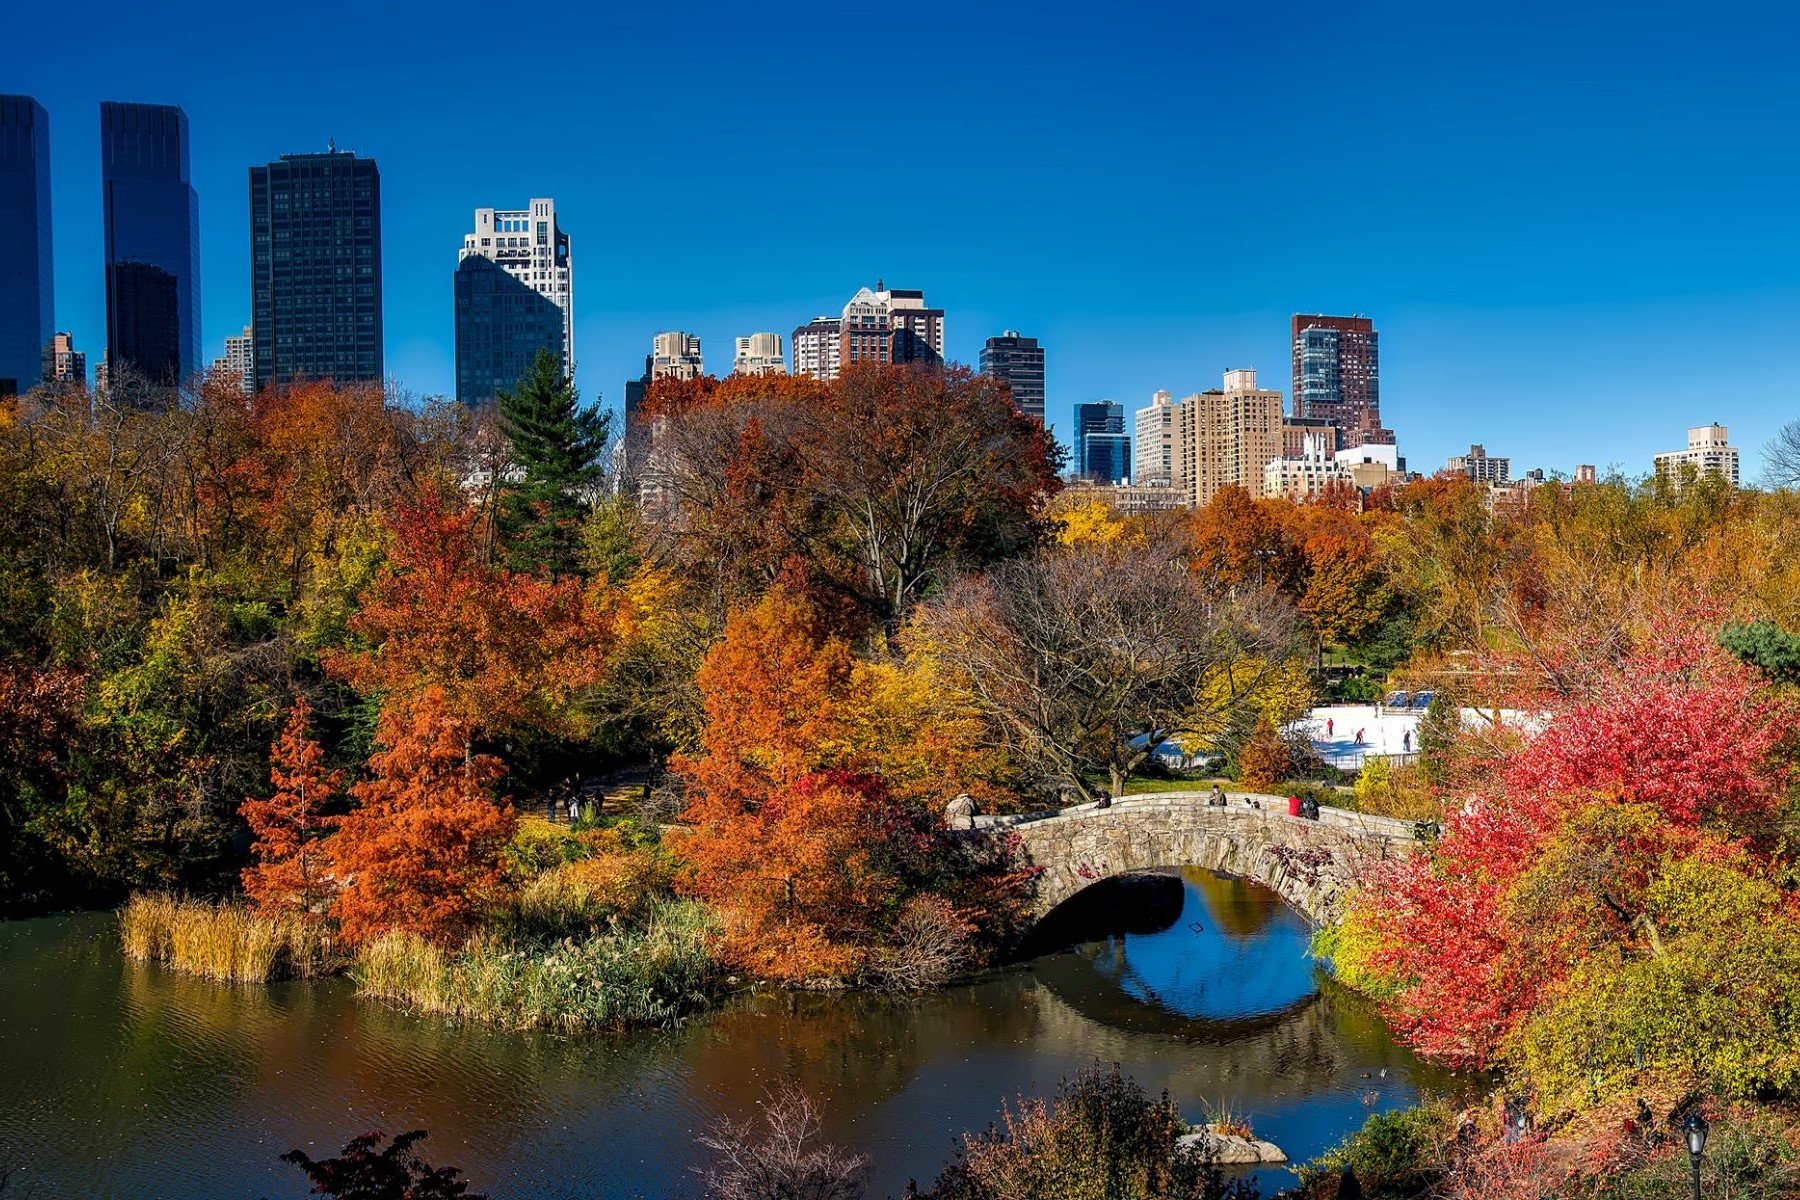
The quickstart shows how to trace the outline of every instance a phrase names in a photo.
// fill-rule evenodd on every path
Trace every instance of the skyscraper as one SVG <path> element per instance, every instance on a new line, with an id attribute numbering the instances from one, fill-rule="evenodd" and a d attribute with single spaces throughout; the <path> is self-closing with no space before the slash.
<path id="1" fill-rule="evenodd" d="M 1045 352 L 1035 337 L 1022 337 L 1017 330 L 1007 330 L 1001 336 L 987 338 L 980 355 L 980 370 L 982 374 L 1009 382 L 1016 407 L 1023 413 L 1035 418 L 1041 425 L 1044 421 L 1046 397 L 1045 374 Z"/>
<path id="2" fill-rule="evenodd" d="M 1177 423 L 1177 407 L 1168 391 L 1160 390 L 1153 394 L 1151 405 L 1135 412 L 1133 454 L 1136 480 L 1141 483 L 1162 482 L 1173 483 L 1175 479 Z"/>
<path id="3" fill-rule="evenodd" d="M 738 374 L 786 374 L 782 337 L 778 333 L 760 332 L 736 338 L 733 373 Z"/>
<path id="4" fill-rule="evenodd" d="M 897 363 L 942 364 L 944 348 L 944 311 L 927 307 L 921 290 L 886 289 L 880 280 L 875 289 L 862 288 L 847 302 L 839 318 L 820 316 L 793 332 L 794 371 L 826 380 L 835 379 L 843 367 L 855 363 Z"/>
<path id="5" fill-rule="evenodd" d="M 54 332 L 54 307 L 48 115 L 32 97 L 0 95 L 0 282 L 0 365 L 0 396 L 24 393 L 40 381 L 43 353 Z"/>
<path id="6" fill-rule="evenodd" d="M 1328 419 L 1337 428 L 1339 445 L 1394 444 L 1393 432 L 1382 427 L 1379 409 L 1379 335 L 1369 318 L 1297 314 L 1292 317 L 1293 416 Z"/>
<path id="7" fill-rule="evenodd" d="M 200 367 L 200 297 L 198 199 L 190 181 L 188 120 L 182 109 L 174 106 L 102 102 L 101 130 L 107 337 L 106 353 L 111 378 L 128 365 L 155 386 L 179 384 Z"/>
<path id="8" fill-rule="evenodd" d="M 1119 483 L 1131 476 L 1131 439 L 1124 429 L 1124 408 L 1111 400 L 1077 405 L 1076 436 L 1076 473 L 1078 477 L 1104 483 Z"/>
<path id="9" fill-rule="evenodd" d="M 247 325 L 240 335 L 227 336 L 224 343 L 224 354 L 213 361 L 212 370 L 214 374 L 237 378 L 240 391 L 247 395 L 254 394 L 255 386 L 254 343 L 253 328 Z"/>
<path id="10" fill-rule="evenodd" d="M 549 350 L 561 359 L 563 372 L 573 378 L 572 273 L 569 236 L 559 228 L 553 199 L 532 199 L 527 210 L 476 209 L 474 232 L 465 236 L 454 281 L 457 399 L 464 404 L 490 404 L 500 391 L 510 390 L 530 366 L 539 350 Z"/>
<path id="11" fill-rule="evenodd" d="M 56 332 L 42 353 L 41 372 L 43 382 L 55 384 L 70 384 L 85 388 L 87 384 L 87 370 L 85 354 L 75 349 L 72 334 L 65 332 Z"/>
<path id="12" fill-rule="evenodd" d="M 1222 487 L 1235 485 L 1258 497 L 1264 493 L 1269 462 L 1283 458 L 1282 393 L 1259 388 L 1255 370 L 1227 370 L 1223 387 L 1183 398 L 1178 407 L 1177 474 L 1186 490 L 1190 506 L 1205 506 Z"/>
<path id="13" fill-rule="evenodd" d="M 250 168 L 253 320 L 256 388 L 306 379 L 380 383 L 384 375 L 379 173 L 375 161 L 333 148 L 325 153 L 286 155 L 267 165 Z"/>
<path id="14" fill-rule="evenodd" d="M 697 379 L 705 372 L 699 336 L 679 331 L 669 331 L 655 334 L 648 373 L 651 378 Z"/>
<path id="15" fill-rule="evenodd" d="M 840 317 L 818 316 L 805 325 L 794 329 L 791 339 L 793 371 L 796 375 L 803 374 L 826 380 L 835 378 L 840 367 L 839 355 L 842 324 Z"/>

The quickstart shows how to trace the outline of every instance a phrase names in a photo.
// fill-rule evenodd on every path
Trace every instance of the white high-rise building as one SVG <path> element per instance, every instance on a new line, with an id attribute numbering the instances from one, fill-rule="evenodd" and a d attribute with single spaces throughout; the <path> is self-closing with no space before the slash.
<path id="1" fill-rule="evenodd" d="M 1725 426 L 1715 423 L 1711 425 L 1689 428 L 1686 449 L 1658 454 L 1654 460 L 1656 473 L 1666 478 L 1678 488 L 1683 484 L 1683 466 L 1693 466 L 1696 475 L 1716 474 L 1724 478 L 1735 488 L 1740 483 L 1740 458 L 1738 449 L 1729 444 L 1728 432 Z"/>
<path id="2" fill-rule="evenodd" d="M 786 370 L 782 338 L 778 333 L 760 332 L 736 338 L 736 349 L 733 373 L 750 375 L 771 374 L 785 374 Z"/>
<path id="3" fill-rule="evenodd" d="M 704 373 L 700 337 L 681 331 L 668 331 L 655 334 L 650 366 L 651 378 L 697 379 Z"/>
<path id="4" fill-rule="evenodd" d="M 483 257 L 554 305 L 561 316 L 561 352 L 564 374 L 574 377 L 571 240 L 559 227 L 553 198 L 533 198 L 527 210 L 476 209 L 474 231 L 466 236 L 459 254 L 459 264 L 473 257 Z M 459 352 L 467 340 L 471 354 L 480 359 L 497 358 L 507 360 L 494 368 L 499 386 L 510 386 L 512 379 L 497 378 L 510 372 L 523 347 L 500 344 L 510 339 L 493 336 L 459 338 Z M 536 323 L 517 317 L 498 305 L 488 317 L 506 316 L 506 323 L 518 326 L 520 335 L 539 342 L 539 331 L 528 327 Z M 459 297 L 459 326 L 462 322 L 465 303 L 478 315 L 484 307 L 481 296 Z M 476 362 L 474 370 L 484 377 L 471 381 L 476 391 L 489 390 L 485 362 Z"/>
<path id="5" fill-rule="evenodd" d="M 254 352 L 253 328 L 246 325 L 241 335 L 225 337 L 224 354 L 213 361 L 213 367 L 216 373 L 237 376 L 242 394 L 250 395 L 255 393 Z"/>
<path id="6" fill-rule="evenodd" d="M 1135 412 L 1133 457 L 1134 475 L 1139 483 L 1173 483 L 1176 463 L 1176 448 L 1178 436 L 1177 409 L 1170 392 L 1158 389 L 1153 395 L 1151 404 Z"/>

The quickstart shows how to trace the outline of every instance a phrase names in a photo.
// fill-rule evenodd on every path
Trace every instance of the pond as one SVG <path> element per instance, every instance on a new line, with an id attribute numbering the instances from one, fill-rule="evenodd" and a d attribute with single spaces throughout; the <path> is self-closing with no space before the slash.
<path id="1" fill-rule="evenodd" d="M 359 1131 L 427 1128 L 426 1158 L 463 1168 L 479 1189 L 501 1197 L 665 1198 L 694 1193 L 695 1137 L 721 1118 L 747 1117 L 769 1089 L 791 1081 L 820 1101 L 829 1138 L 871 1158 L 875 1197 L 935 1178 L 959 1132 L 986 1128 L 1007 1098 L 1043 1091 L 1093 1062 L 1115 1063 L 1153 1092 L 1168 1089 L 1192 1121 L 1226 1103 L 1299 1160 L 1328 1147 L 1375 1110 L 1400 1106 L 1454 1082 L 1395 1044 L 1368 1006 L 1330 986 L 1307 955 L 1308 923 L 1265 888 L 1198 869 L 1094 888 L 1071 904 L 1060 947 L 919 999 L 759 989 L 674 1029 L 588 1037 L 515 1033 L 441 1022 L 355 999 L 345 979 L 236 989 L 125 962 L 111 915 L 91 913 L 0 923 L 0 1171 L 12 1172 L 6 1197 L 300 1198 L 304 1177 L 277 1157 L 291 1147 L 328 1155 Z M 1266 1186 L 1292 1181 L 1283 1171 L 1268 1171 Z"/>

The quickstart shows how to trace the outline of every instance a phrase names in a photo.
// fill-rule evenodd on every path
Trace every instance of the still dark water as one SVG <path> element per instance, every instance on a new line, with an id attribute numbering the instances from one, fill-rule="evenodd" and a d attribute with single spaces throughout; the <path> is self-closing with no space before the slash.
<path id="1" fill-rule="evenodd" d="M 1044 1089 L 1091 1062 L 1117 1063 L 1152 1091 L 1168 1088 L 1191 1120 L 1202 1117 L 1202 1101 L 1227 1101 L 1298 1160 L 1329 1146 L 1376 1108 L 1392 1108 L 1451 1082 L 1397 1046 L 1363 1004 L 1319 990 L 1304 921 L 1263 888 L 1192 869 L 1167 886 L 1155 931 L 1092 939 L 922 999 L 754 993 L 674 1030 L 575 1038 L 453 1026 L 354 999 L 347 980 L 233 990 L 126 963 L 118 951 L 112 917 L 97 913 L 0 923 L 0 1170 L 12 1172 L 6 1198 L 301 1198 L 303 1177 L 277 1157 L 297 1145 L 318 1157 L 361 1131 L 427 1128 L 426 1158 L 462 1167 L 480 1188 L 502 1197 L 669 1197 L 693 1193 L 693 1136 L 720 1117 L 743 1118 L 770 1087 L 791 1080 L 823 1103 L 829 1137 L 873 1158 L 874 1197 L 935 1177 L 961 1130 L 986 1128 L 1005 1097 Z M 1292 1177 L 1265 1171 L 1265 1193 Z"/>

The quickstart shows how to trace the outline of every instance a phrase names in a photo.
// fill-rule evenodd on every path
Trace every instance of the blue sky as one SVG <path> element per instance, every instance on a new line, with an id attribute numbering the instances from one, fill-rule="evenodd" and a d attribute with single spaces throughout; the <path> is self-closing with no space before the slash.
<path id="1" fill-rule="evenodd" d="M 11 6 L 0 42 L 0 90 L 35 95 L 51 112 L 58 320 L 97 361 L 103 334 L 97 111 L 101 99 L 178 103 L 189 113 L 201 217 L 205 355 L 248 321 L 247 166 L 335 141 L 381 164 L 388 372 L 414 391 L 452 388 L 451 273 L 473 210 L 552 195 L 574 244 L 578 383 L 612 407 L 659 329 L 699 332 L 711 368 L 729 370 L 732 336 L 761 329 L 783 333 L 881 277 L 945 307 L 951 357 L 973 362 L 985 337 L 1013 327 L 1047 344 L 1051 420 L 1066 429 L 1073 404 L 1108 397 L 1139 408 L 1158 387 L 1187 395 L 1246 365 L 1288 390 L 1287 316 L 1296 310 L 1370 314 L 1383 334 L 1383 414 L 1413 467 L 1429 471 L 1474 440 L 1522 468 L 1618 464 L 1635 474 L 1693 424 L 1726 422 L 1752 473 L 1762 443 L 1800 404 L 1800 91 L 1793 59 L 1800 18 L 1781 6 L 1200 4 L 596 5 L 577 12 L 525 5 L 67 3 Z"/>

